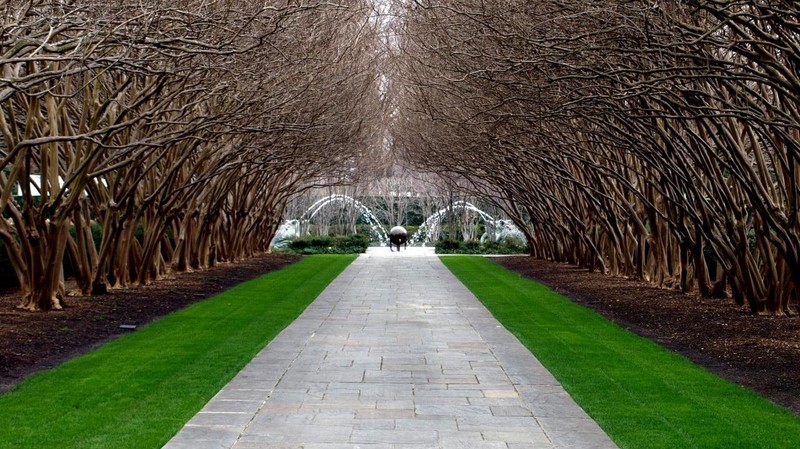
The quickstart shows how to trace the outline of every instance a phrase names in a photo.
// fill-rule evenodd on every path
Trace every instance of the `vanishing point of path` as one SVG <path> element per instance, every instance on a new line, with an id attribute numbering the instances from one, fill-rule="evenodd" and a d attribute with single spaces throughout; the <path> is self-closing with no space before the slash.
<path id="1" fill-rule="evenodd" d="M 510 334 L 444 266 L 430 250 L 415 247 L 400 253 L 373 247 L 348 267 L 291 326 L 278 336 L 166 445 L 164 449 L 257 449 L 280 448 L 328 449 L 450 448 L 569 449 L 612 449 L 616 447 L 598 426 L 569 397 L 547 370 Z"/>

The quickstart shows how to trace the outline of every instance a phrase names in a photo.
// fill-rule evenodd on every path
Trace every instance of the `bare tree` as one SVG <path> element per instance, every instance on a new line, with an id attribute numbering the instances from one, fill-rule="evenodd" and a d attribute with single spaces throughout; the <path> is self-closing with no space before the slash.
<path id="1" fill-rule="evenodd" d="M 0 232 L 25 296 L 20 306 L 31 310 L 60 308 L 65 293 L 63 263 L 66 256 L 77 269 L 76 280 L 83 293 L 99 293 L 134 282 L 148 284 L 172 269 L 200 269 L 220 261 L 234 261 L 267 249 L 290 197 L 320 179 L 341 179 L 350 175 L 355 162 L 373 150 L 382 106 L 378 88 L 376 26 L 367 2 L 336 5 L 325 2 L 284 3 L 280 2 L 179 0 L 168 5 L 154 1 L 122 6 L 94 0 L 55 3 L 42 0 L 0 1 L 3 18 L 0 94 L 0 131 L 4 140 L 0 153 L 0 208 L 8 219 L 0 222 Z M 103 232 L 99 247 L 92 241 L 92 225 Z M 11 194 L 17 184 L 21 194 Z"/>
<path id="2" fill-rule="evenodd" d="M 596 3 L 576 0 L 492 3 L 464 0 L 405 3 L 396 62 L 399 82 L 397 144 L 414 165 L 467 180 L 467 190 L 490 198 L 522 227 L 534 256 L 569 262 L 615 274 L 633 276 L 686 291 L 698 288 L 702 295 L 723 295 L 728 289 L 738 303 L 747 304 L 754 313 L 777 314 L 794 313 L 800 291 L 798 249 L 798 126 L 796 58 L 799 40 L 796 5 L 758 2 L 653 2 L 627 1 Z"/>

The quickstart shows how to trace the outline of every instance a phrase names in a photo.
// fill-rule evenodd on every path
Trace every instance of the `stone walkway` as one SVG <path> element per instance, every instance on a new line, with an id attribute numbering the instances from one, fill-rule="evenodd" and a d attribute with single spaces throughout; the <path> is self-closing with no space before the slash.
<path id="1" fill-rule="evenodd" d="M 385 248 L 372 248 L 348 267 L 292 325 L 269 345 L 166 445 L 164 449 L 237 449 L 302 448 L 308 449 L 371 448 L 491 448 L 608 449 L 617 448 L 606 435 L 571 399 L 545 368 L 509 333 L 441 263 L 429 249 L 411 248 L 398 254 Z"/>

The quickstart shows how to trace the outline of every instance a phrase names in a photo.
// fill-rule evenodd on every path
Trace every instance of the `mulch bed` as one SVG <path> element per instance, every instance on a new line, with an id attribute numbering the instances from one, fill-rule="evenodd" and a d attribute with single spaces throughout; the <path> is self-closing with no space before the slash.
<path id="1" fill-rule="evenodd" d="M 731 299 L 705 299 L 671 290 L 658 288 L 646 283 L 594 273 L 568 265 L 524 257 L 504 257 L 493 259 L 505 267 L 541 283 L 579 303 L 598 312 L 613 322 L 676 352 L 719 375 L 753 390 L 800 415 L 800 317 L 771 317 L 753 316 L 746 308 L 737 306 Z"/>
<path id="2" fill-rule="evenodd" d="M 8 390 L 29 374 L 53 367 L 73 357 L 87 352 L 105 342 L 129 331 L 120 328 L 121 325 L 135 325 L 139 327 L 155 319 L 226 290 L 242 282 L 283 267 L 298 260 L 297 256 L 266 254 L 239 262 L 222 264 L 208 270 L 193 272 L 179 273 L 148 286 L 116 290 L 106 295 L 90 297 L 74 296 L 66 298 L 67 308 L 61 311 L 33 313 L 15 309 L 20 300 L 15 291 L 0 295 L 0 392 Z"/>

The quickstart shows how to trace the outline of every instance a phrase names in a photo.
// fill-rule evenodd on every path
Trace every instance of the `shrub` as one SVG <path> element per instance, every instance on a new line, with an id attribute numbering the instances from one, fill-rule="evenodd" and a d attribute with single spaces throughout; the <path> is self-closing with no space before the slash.
<path id="1" fill-rule="evenodd" d="M 460 242 L 460 247 L 464 248 L 465 250 L 472 251 L 479 251 L 481 247 L 480 242 L 475 240 L 470 240 L 472 241 L 468 241 Z"/>
<path id="2" fill-rule="evenodd" d="M 457 252 L 459 251 L 461 242 L 453 240 L 441 240 L 436 242 L 436 252 L 438 253 L 442 252 L 445 253 L 454 251 Z"/>
<path id="3" fill-rule="evenodd" d="M 315 254 L 355 254 L 365 252 L 370 242 L 370 238 L 362 234 L 355 234 L 347 236 L 310 236 L 298 238 L 290 242 L 288 246 L 288 250 L 295 253 L 308 255 Z"/>
<path id="4" fill-rule="evenodd" d="M 404 227 L 407 231 L 409 236 L 413 236 L 418 230 L 420 226 L 416 225 L 405 225 Z"/>
<path id="5" fill-rule="evenodd" d="M 352 234 L 352 235 L 336 238 L 341 240 L 340 242 L 342 246 L 347 247 L 363 248 L 361 252 L 365 251 L 368 246 L 370 242 L 370 238 L 366 235 L 360 234 Z"/>
<path id="6" fill-rule="evenodd" d="M 528 254 L 528 247 L 515 241 L 509 240 L 501 242 L 487 242 L 482 245 L 477 240 L 469 241 L 440 240 L 436 243 L 435 248 L 437 254 Z"/>

